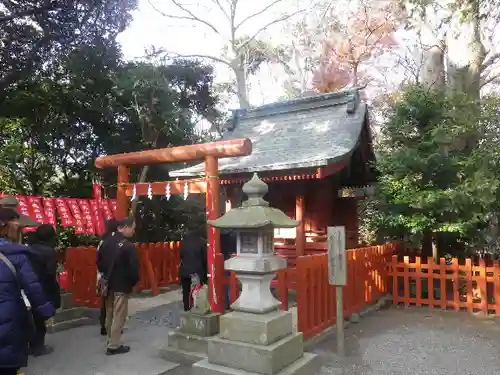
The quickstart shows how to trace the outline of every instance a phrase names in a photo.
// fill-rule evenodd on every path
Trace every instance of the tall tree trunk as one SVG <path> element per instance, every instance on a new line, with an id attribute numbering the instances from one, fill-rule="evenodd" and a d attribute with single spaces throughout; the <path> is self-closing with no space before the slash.
<path id="1" fill-rule="evenodd" d="M 147 180 L 146 179 L 149 169 L 150 165 L 146 165 L 142 167 L 141 172 L 139 176 L 138 183 L 143 183 Z M 131 202 L 131 208 L 130 215 L 134 218 L 137 210 L 137 207 L 139 202 L 138 198 L 137 198 Z"/>
<path id="2" fill-rule="evenodd" d="M 446 41 L 441 40 L 426 51 L 424 57 L 424 62 L 422 66 L 421 77 L 420 81 L 424 85 L 430 88 L 440 90 L 445 89 L 445 59 Z"/>
<path id="3" fill-rule="evenodd" d="M 248 95 L 247 78 L 244 67 L 238 64 L 233 64 L 232 67 L 235 75 L 236 83 L 237 95 L 240 107 L 241 108 L 248 108 L 250 107 Z"/>
<path id="4" fill-rule="evenodd" d="M 146 180 L 150 165 L 144 165 L 141 170 L 141 172 L 139 176 L 138 183 L 142 183 L 146 182 Z M 131 206 L 130 215 L 133 217 L 135 217 L 139 200 L 136 198 L 135 200 L 131 202 Z M 158 141 L 159 135 L 160 135 L 159 131 L 157 131 L 151 144 L 152 149 L 156 148 Z"/>

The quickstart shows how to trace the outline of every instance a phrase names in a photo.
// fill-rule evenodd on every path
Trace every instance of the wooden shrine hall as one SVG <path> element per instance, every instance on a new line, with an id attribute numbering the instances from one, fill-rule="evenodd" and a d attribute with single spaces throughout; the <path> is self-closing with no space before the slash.
<path id="1" fill-rule="evenodd" d="M 228 205 L 237 206 L 242 200 L 241 186 L 255 173 L 270 186 L 266 198 L 271 205 L 282 210 L 290 216 L 302 221 L 298 229 L 276 230 L 276 244 L 277 252 L 287 257 L 292 267 L 297 256 L 326 250 L 326 227 L 340 225 L 346 226 L 348 247 L 353 248 L 358 246 L 358 202 L 371 188 L 365 188 L 375 181 L 374 160 L 367 105 L 361 101 L 359 91 L 352 89 L 266 105 L 250 109 L 234 111 L 224 130 L 222 141 L 227 141 L 247 138 L 251 140 L 253 152 L 246 156 L 224 158 L 219 160 L 219 171 L 223 193 Z M 204 163 L 169 172 L 171 177 L 187 179 L 204 175 Z"/>

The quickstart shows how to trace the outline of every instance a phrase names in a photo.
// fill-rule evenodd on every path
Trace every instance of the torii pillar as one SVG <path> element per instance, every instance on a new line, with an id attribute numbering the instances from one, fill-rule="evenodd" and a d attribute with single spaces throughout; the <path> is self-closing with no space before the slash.
<path id="1" fill-rule="evenodd" d="M 103 168 L 114 167 L 118 169 L 117 203 L 116 218 L 121 219 L 128 217 L 130 202 L 126 192 L 130 187 L 130 166 L 139 166 L 157 164 L 175 163 L 205 160 L 206 212 L 208 220 L 216 220 L 220 215 L 220 206 L 219 202 L 220 192 L 220 183 L 218 165 L 218 158 L 237 157 L 250 155 L 252 151 L 252 143 L 248 138 L 240 139 L 151 150 L 105 156 L 97 158 L 95 164 L 97 168 Z M 208 254 L 207 262 L 209 273 L 210 304 L 212 312 L 223 313 L 225 309 L 223 302 L 218 293 L 223 294 L 223 284 L 218 281 L 220 277 L 224 277 L 223 270 L 216 269 L 216 254 L 220 253 L 220 235 L 219 230 L 211 226 L 207 226 Z M 174 188 L 172 194 L 179 194 L 183 181 L 170 182 Z"/>

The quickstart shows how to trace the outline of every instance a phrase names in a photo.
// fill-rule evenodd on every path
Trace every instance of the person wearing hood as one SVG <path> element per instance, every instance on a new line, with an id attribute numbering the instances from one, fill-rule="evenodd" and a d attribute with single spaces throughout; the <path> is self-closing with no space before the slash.
<path id="1" fill-rule="evenodd" d="M 56 309 L 61 307 L 61 301 L 60 286 L 57 279 L 57 255 L 55 250 L 56 238 L 56 232 L 53 226 L 48 224 L 43 224 L 37 228 L 30 240 L 29 247 L 30 248 L 28 257 L 31 265 L 39 281 L 43 288 L 45 295 Z M 35 328 L 35 333 L 30 343 L 30 351 L 35 357 L 53 352 L 53 348 L 45 345 L 45 339 L 46 331 L 45 318 L 35 310 L 33 313 L 33 317 Z"/>
<path id="2" fill-rule="evenodd" d="M 28 260 L 29 248 L 18 243 L 22 230 L 20 223 L 20 215 L 11 209 L 3 207 L 0 211 L 0 373 L 4 375 L 15 375 L 21 367 L 26 367 L 28 359 L 29 343 L 32 332 L 31 315 L 26 302 L 23 297 L 23 292 L 32 309 L 42 316 L 47 319 L 55 315 L 55 309 L 45 296 L 43 288 L 39 282 Z"/>

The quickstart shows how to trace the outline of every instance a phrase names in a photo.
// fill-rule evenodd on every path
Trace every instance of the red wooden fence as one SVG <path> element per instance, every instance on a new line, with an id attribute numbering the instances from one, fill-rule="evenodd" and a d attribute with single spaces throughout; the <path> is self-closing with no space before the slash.
<path id="1" fill-rule="evenodd" d="M 336 323 L 335 287 L 330 285 L 328 279 L 328 254 L 323 254 L 308 256 L 302 256 L 297 259 L 296 274 L 297 280 L 296 284 L 297 298 L 298 330 L 302 332 L 306 339 L 310 338 Z M 348 317 L 354 313 L 360 313 L 364 307 L 375 302 L 384 295 L 390 293 L 389 276 L 389 265 L 392 255 L 396 249 L 396 245 L 389 244 L 378 246 L 348 250 L 347 254 L 348 270 L 348 282 L 344 289 L 344 316 Z"/>
<path id="2" fill-rule="evenodd" d="M 500 261 L 486 261 L 482 259 L 475 261 L 468 259 L 459 262 L 456 258 L 447 262 L 444 258 L 440 259 L 439 264 L 435 263 L 431 257 L 424 259 L 417 257 L 411 260 L 407 255 L 401 260 L 396 256 L 392 256 L 391 273 L 393 277 L 393 303 L 419 306 L 427 306 L 431 308 L 452 309 L 458 311 L 463 309 L 472 312 L 490 313 L 500 315 Z"/>
<path id="3" fill-rule="evenodd" d="M 180 261 L 180 242 L 171 242 L 169 243 L 143 244 L 137 244 L 139 263 L 140 261 L 140 281 L 136 291 L 151 290 L 155 295 L 158 294 L 158 288 L 178 283 L 178 269 Z M 68 291 L 73 294 L 75 304 L 80 306 L 97 307 L 100 305 L 100 298 L 96 296 L 96 285 L 97 275 L 96 258 L 97 252 L 96 248 L 71 248 L 66 251 L 65 266 L 67 272 L 68 286 Z"/>

